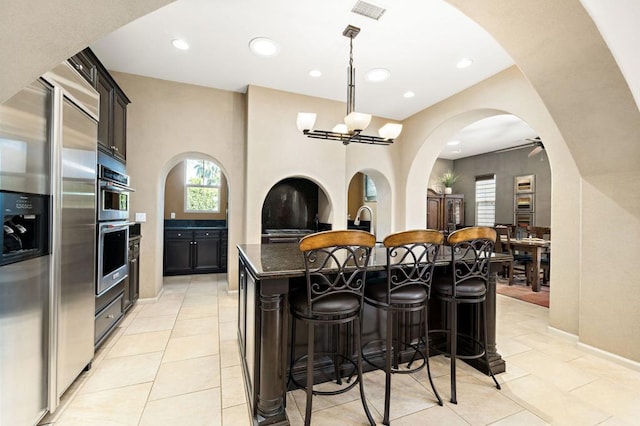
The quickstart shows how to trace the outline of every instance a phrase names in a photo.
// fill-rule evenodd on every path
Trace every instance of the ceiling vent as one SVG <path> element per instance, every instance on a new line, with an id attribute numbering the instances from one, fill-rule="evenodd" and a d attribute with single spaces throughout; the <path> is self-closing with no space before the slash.
<path id="1" fill-rule="evenodd" d="M 385 13 L 386 9 L 364 1 L 359 1 L 353 6 L 352 12 L 375 20 L 379 20 L 382 16 Z"/>

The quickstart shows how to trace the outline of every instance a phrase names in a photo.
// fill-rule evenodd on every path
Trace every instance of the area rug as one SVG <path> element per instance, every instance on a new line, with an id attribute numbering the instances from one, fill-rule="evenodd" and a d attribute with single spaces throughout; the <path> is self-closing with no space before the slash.
<path id="1" fill-rule="evenodd" d="M 549 286 L 541 286 L 539 292 L 533 292 L 530 287 L 523 284 L 514 284 L 510 286 L 507 284 L 507 280 L 498 279 L 496 292 L 503 295 L 527 302 L 539 305 L 545 307 L 549 308 Z"/>

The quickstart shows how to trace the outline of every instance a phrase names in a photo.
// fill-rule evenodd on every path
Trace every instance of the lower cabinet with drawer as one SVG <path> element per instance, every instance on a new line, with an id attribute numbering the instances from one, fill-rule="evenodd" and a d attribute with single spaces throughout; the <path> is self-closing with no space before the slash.
<path id="1" fill-rule="evenodd" d="M 172 275 L 226 272 L 227 268 L 227 229 L 204 228 L 202 229 L 165 229 L 164 238 L 164 252 L 163 275 Z"/>
<path id="2" fill-rule="evenodd" d="M 94 340 L 95 347 L 98 347 L 109 335 L 124 316 L 123 301 L 124 293 L 122 283 L 118 284 L 109 291 L 96 299 L 95 331 Z"/>

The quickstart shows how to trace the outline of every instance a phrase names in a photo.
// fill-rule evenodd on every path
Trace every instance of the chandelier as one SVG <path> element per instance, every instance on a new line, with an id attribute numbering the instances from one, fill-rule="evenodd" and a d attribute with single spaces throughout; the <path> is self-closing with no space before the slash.
<path id="1" fill-rule="evenodd" d="M 353 142 L 380 145 L 389 145 L 399 136 L 402 130 L 402 124 L 392 123 L 388 123 L 381 127 L 378 131 L 379 136 L 367 135 L 361 133 L 367 128 L 371 120 L 371 115 L 354 111 L 355 103 L 355 70 L 353 66 L 353 40 L 361 29 L 351 25 L 348 25 L 342 34 L 350 39 L 350 46 L 348 76 L 347 97 L 347 114 L 344 119 L 344 124 L 338 124 L 330 131 L 313 129 L 316 119 L 316 114 L 303 112 L 298 113 L 297 120 L 297 128 L 304 134 L 310 138 L 341 141 L 345 146 Z"/>

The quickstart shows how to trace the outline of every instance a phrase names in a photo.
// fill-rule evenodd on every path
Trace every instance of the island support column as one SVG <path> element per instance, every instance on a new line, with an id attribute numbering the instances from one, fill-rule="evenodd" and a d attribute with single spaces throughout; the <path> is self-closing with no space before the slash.
<path id="1" fill-rule="evenodd" d="M 286 386 L 286 352 L 287 320 L 288 314 L 285 310 L 285 297 L 288 292 L 289 286 L 288 279 L 270 279 L 260 281 L 259 303 L 260 315 L 260 346 L 257 409 L 257 413 L 259 417 L 259 424 L 280 425 L 289 425 L 285 410 Z"/>
<path id="2" fill-rule="evenodd" d="M 497 277 L 497 272 L 503 265 L 499 263 L 492 263 L 490 267 L 490 271 L 485 303 L 487 324 L 486 349 L 493 374 L 498 374 L 506 371 L 505 361 L 497 351 L 496 340 L 496 299 Z M 483 358 L 468 360 L 468 363 L 488 375 L 489 371 L 483 356 Z M 481 327 L 477 326 L 475 329 L 482 333 Z M 480 334 L 477 338 L 482 339 Z"/>

